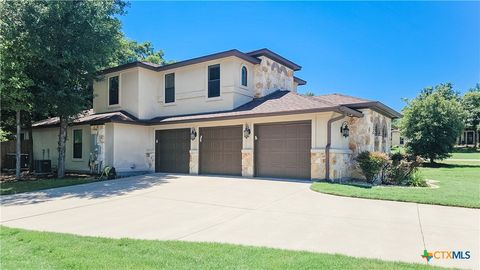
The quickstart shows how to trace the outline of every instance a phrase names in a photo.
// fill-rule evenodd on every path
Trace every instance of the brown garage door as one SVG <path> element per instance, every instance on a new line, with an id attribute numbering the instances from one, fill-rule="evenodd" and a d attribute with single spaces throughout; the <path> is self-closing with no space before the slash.
<path id="1" fill-rule="evenodd" d="M 172 130 L 162 130 L 156 131 L 156 135 L 155 168 L 156 172 L 183 173 L 189 173 L 189 161 L 190 139 L 190 129 L 174 129 Z"/>
<path id="2" fill-rule="evenodd" d="M 311 167 L 311 124 L 309 120 L 308 122 L 296 122 L 269 124 L 255 125 L 255 172 L 256 176 L 265 177 L 293 178 L 298 179 L 309 179 Z"/>
<path id="3" fill-rule="evenodd" d="M 242 126 L 227 126 L 223 127 L 218 127 L 200 128 L 200 173 L 205 174 L 218 174 L 241 175 L 241 160 L 242 138 Z"/>

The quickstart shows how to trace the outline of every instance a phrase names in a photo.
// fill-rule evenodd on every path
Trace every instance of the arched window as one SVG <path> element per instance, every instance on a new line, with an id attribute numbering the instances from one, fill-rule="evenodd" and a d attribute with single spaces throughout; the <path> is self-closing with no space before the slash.
<path id="1" fill-rule="evenodd" d="M 373 133 L 375 136 L 379 136 L 380 134 L 379 128 L 377 123 L 375 123 L 374 126 Z"/>
<path id="2" fill-rule="evenodd" d="M 247 86 L 247 69 L 244 65 L 241 70 L 241 83 L 243 86 Z"/>

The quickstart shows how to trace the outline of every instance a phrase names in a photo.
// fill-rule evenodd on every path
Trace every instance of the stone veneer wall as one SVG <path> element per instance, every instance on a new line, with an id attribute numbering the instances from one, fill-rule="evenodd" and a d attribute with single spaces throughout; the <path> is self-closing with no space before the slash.
<path id="1" fill-rule="evenodd" d="M 341 180 L 350 178 L 351 174 L 351 167 L 352 153 L 350 150 L 340 149 L 330 149 L 329 155 L 330 165 L 330 179 L 337 180 Z M 325 148 L 318 149 L 312 149 L 311 154 L 311 178 L 314 180 L 318 180 L 325 179 L 326 169 L 326 159 Z"/>
<path id="2" fill-rule="evenodd" d="M 326 149 L 323 148 L 319 149 L 312 149 L 311 152 L 311 178 L 314 180 L 318 180 L 325 179 L 325 168 L 326 168 L 325 164 L 326 164 L 325 160 L 326 160 L 325 154 L 325 150 Z"/>
<path id="3" fill-rule="evenodd" d="M 254 87 L 255 85 L 255 97 L 261 97 L 269 94 L 277 90 L 284 90 L 297 91 L 294 82 L 293 75 L 294 71 L 264 56 L 260 56 L 261 62 L 260 64 L 255 66 Z"/>
<path id="4" fill-rule="evenodd" d="M 359 153 L 364 151 L 390 152 L 391 145 L 391 119 L 375 111 L 369 109 L 361 110 L 364 115 L 362 118 L 349 117 L 348 124 L 350 130 L 349 143 L 349 148 L 352 152 L 349 172 L 351 172 L 350 177 L 353 178 L 364 178 L 354 159 Z M 375 135 L 375 125 L 377 126 L 378 131 Z"/>
<path id="5" fill-rule="evenodd" d="M 195 150 L 190 150 L 189 169 L 190 174 L 198 174 L 199 172 L 199 153 L 197 149 L 193 149 Z"/>
<path id="6" fill-rule="evenodd" d="M 254 175 L 254 153 L 252 149 L 242 149 L 242 176 L 247 177 L 253 177 Z"/>
<path id="7" fill-rule="evenodd" d="M 330 179 L 339 180 L 343 180 L 347 179 L 351 177 L 352 165 L 352 152 L 348 150 L 338 149 L 331 149 L 329 154 L 330 158 Z"/>

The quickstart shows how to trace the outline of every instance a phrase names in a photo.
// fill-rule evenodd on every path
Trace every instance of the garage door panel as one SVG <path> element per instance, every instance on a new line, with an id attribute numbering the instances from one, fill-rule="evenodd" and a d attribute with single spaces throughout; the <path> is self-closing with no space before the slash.
<path id="1" fill-rule="evenodd" d="M 260 125 L 255 125 L 255 133 L 257 137 L 255 141 L 255 172 L 257 176 L 289 178 L 310 178 L 310 172 L 311 128 L 311 124 L 309 120 L 308 122 L 298 122 Z"/>
<path id="2" fill-rule="evenodd" d="M 181 173 L 189 173 L 189 161 L 190 139 L 190 129 L 175 129 L 173 130 L 160 130 L 155 133 L 156 140 L 155 163 L 155 170 L 158 172 Z"/>
<path id="3" fill-rule="evenodd" d="M 224 127 L 200 128 L 200 135 L 202 138 L 200 145 L 200 172 L 206 174 L 218 174 L 241 175 L 241 160 L 242 138 L 242 126 L 228 126 Z"/>

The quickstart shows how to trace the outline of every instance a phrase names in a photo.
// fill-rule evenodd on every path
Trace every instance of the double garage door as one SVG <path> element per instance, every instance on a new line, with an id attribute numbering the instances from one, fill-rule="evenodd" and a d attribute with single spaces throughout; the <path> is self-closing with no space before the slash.
<path id="1" fill-rule="evenodd" d="M 255 142 L 254 150 L 255 176 L 262 177 L 272 177 L 306 179 L 310 179 L 311 122 L 290 122 L 288 123 L 262 124 L 254 126 L 255 133 L 253 134 Z M 206 174 L 241 175 L 242 153 L 241 155 L 243 133 L 242 126 L 226 126 L 222 127 L 199 128 L 199 173 Z M 164 130 L 156 132 L 156 172 L 189 173 L 190 129 L 177 129 L 175 130 Z"/>

